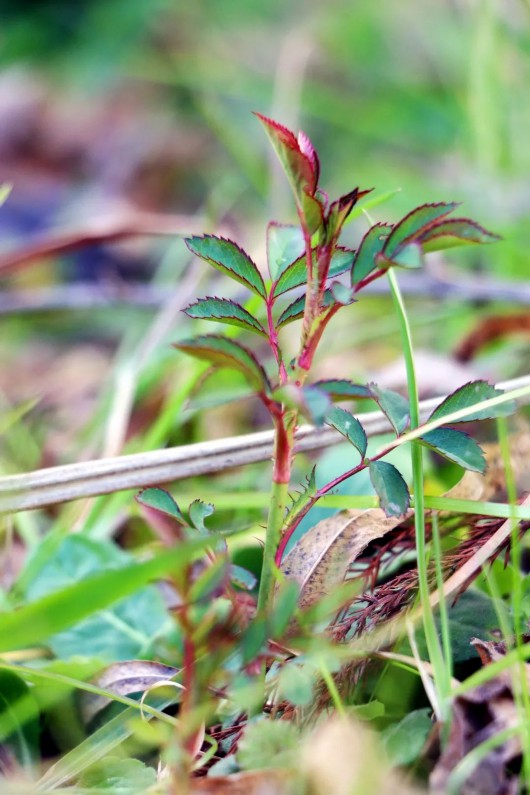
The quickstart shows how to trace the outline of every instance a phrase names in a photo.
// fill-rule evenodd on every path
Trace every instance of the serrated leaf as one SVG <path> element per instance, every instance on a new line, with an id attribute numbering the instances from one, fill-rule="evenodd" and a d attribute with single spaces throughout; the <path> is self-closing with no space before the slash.
<path id="1" fill-rule="evenodd" d="M 377 257 L 378 266 L 387 268 L 393 266 L 397 266 L 410 269 L 417 269 L 423 266 L 423 252 L 420 243 L 413 242 L 399 249 L 397 253 L 390 258 L 382 254 Z"/>
<path id="2" fill-rule="evenodd" d="M 274 222 L 268 224 L 267 233 L 267 257 L 269 274 L 273 280 L 277 279 L 290 264 L 303 255 L 305 247 L 303 233 L 300 226 L 288 225 L 284 225 Z"/>
<path id="3" fill-rule="evenodd" d="M 492 243 L 501 240 L 500 236 L 488 231 L 472 220 L 463 218 L 447 220 L 436 224 L 421 236 L 420 240 L 424 253 L 438 251 L 453 247 L 467 245 Z"/>
<path id="4" fill-rule="evenodd" d="M 304 192 L 313 195 L 316 190 L 319 176 L 318 161 L 314 148 L 306 134 L 301 132 L 299 139 L 289 129 L 273 120 L 259 113 L 254 114 L 260 119 L 285 171 L 296 197 L 299 202 Z"/>
<path id="5" fill-rule="evenodd" d="M 367 386 L 354 383 L 345 379 L 328 379 L 316 382 L 315 385 L 328 393 L 333 400 L 360 399 L 372 398 L 372 394 L 370 390 Z"/>
<path id="6" fill-rule="evenodd" d="M 454 412 L 471 407 L 478 403 L 504 394 L 502 390 L 497 389 L 484 380 L 477 380 L 464 385 L 447 397 L 430 415 L 429 421 L 442 418 Z M 467 422 L 511 415 L 516 409 L 515 401 L 510 401 L 504 404 L 488 409 L 480 409 L 466 417 L 462 422 Z"/>
<path id="7" fill-rule="evenodd" d="M 250 384 L 258 391 L 269 391 L 269 383 L 265 372 L 254 356 L 246 347 L 235 341 L 219 335 L 202 335 L 195 338 L 186 340 L 177 343 L 173 346 L 189 355 L 199 359 L 205 360 L 218 367 L 224 367 L 236 370 L 242 373 Z"/>
<path id="8" fill-rule="evenodd" d="M 420 440 L 441 455 L 467 469 L 484 474 L 486 467 L 486 462 L 483 451 L 476 441 L 467 434 L 461 431 L 449 428 L 438 428 L 423 435 Z"/>
<path id="9" fill-rule="evenodd" d="M 276 298 L 280 295 L 307 283 L 307 275 L 306 258 L 304 254 L 289 265 L 280 276 L 274 288 L 273 296 Z M 343 248 L 337 248 L 334 253 L 331 259 L 328 275 L 329 278 L 339 275 L 350 269 L 356 252 Z"/>
<path id="10" fill-rule="evenodd" d="M 458 203 L 446 203 L 426 204 L 414 209 L 402 219 L 399 223 L 395 225 L 386 243 L 384 253 L 388 259 L 393 260 L 398 251 L 407 244 L 419 238 L 419 236 L 427 231 L 432 225 L 452 212 L 459 204 Z"/>
<path id="11" fill-rule="evenodd" d="M 266 337 L 267 333 L 259 321 L 255 318 L 237 302 L 231 300 L 214 297 L 208 297 L 203 299 L 199 299 L 196 303 L 190 305 L 184 311 L 190 318 L 197 319 L 204 319 L 224 323 L 252 331 Z"/>
<path id="12" fill-rule="evenodd" d="M 313 385 L 298 387 L 294 384 L 288 384 L 277 389 L 272 393 L 272 397 L 279 402 L 283 403 L 291 408 L 295 408 L 302 412 L 308 420 L 318 426 L 322 425 L 326 414 L 330 406 L 331 401 L 326 392 Z"/>
<path id="13" fill-rule="evenodd" d="M 352 415 L 349 411 L 339 407 L 332 407 L 327 413 L 325 422 L 343 435 L 359 452 L 363 460 L 365 456 L 367 447 L 367 437 L 363 427 L 357 418 Z"/>
<path id="14" fill-rule="evenodd" d="M 203 259 L 217 269 L 246 286 L 255 293 L 263 298 L 267 295 L 263 279 L 256 265 L 250 257 L 234 242 L 223 238 L 210 235 L 194 236 L 185 240 L 186 245 L 191 252 Z"/>
<path id="15" fill-rule="evenodd" d="M 231 564 L 229 568 L 229 575 L 232 582 L 240 588 L 248 591 L 252 591 L 256 587 L 257 579 L 254 574 L 245 568 L 236 564 Z"/>
<path id="16" fill-rule="evenodd" d="M 392 228 L 390 225 L 380 223 L 372 226 L 364 236 L 360 244 L 355 257 L 352 268 L 352 285 L 358 284 L 372 272 L 376 267 L 376 258 L 382 251 Z"/>
<path id="17" fill-rule="evenodd" d="M 169 492 L 161 488 L 155 487 L 150 488 L 146 488 L 136 495 L 136 500 L 142 505 L 160 512 L 174 519 L 182 525 L 187 525 L 187 522 L 180 510 L 178 505 Z"/>
<path id="18" fill-rule="evenodd" d="M 204 523 L 205 519 L 212 515 L 215 509 L 213 504 L 205 503 L 198 498 L 191 503 L 188 510 L 190 519 L 191 522 L 201 535 L 209 535 L 210 532 Z"/>
<path id="19" fill-rule="evenodd" d="M 410 502 L 410 496 L 407 485 L 399 471 L 392 464 L 382 461 L 375 461 L 370 464 L 369 471 L 372 484 L 379 498 L 381 507 L 387 517 L 397 517 L 406 514 L 409 508 Z"/>
<path id="20" fill-rule="evenodd" d="M 306 297 L 305 294 L 287 306 L 278 319 L 276 326 L 278 328 L 303 317 L 305 306 Z M 330 289 L 325 289 L 322 301 L 322 308 L 326 308 L 334 304 L 336 302 Z"/>
<path id="21" fill-rule="evenodd" d="M 397 434 L 400 435 L 408 425 L 410 420 L 410 412 L 408 400 L 400 394 L 391 390 L 379 388 L 376 384 L 370 383 L 368 387 L 374 399 L 390 422 Z"/>
<path id="22" fill-rule="evenodd" d="M 328 241 L 337 240 L 343 226 L 353 208 L 361 198 L 370 193 L 372 189 L 362 191 L 357 187 L 330 204 L 326 222 L 326 238 Z"/>
<path id="23" fill-rule="evenodd" d="M 299 607 L 304 608 L 312 606 L 344 580 L 347 572 L 353 561 L 361 554 L 371 541 L 380 538 L 400 524 L 403 519 L 389 518 L 379 509 L 372 509 L 365 511 L 353 510 L 342 512 L 330 518 L 323 520 L 306 532 L 281 563 L 281 570 L 289 581 L 295 581 L 300 588 Z"/>

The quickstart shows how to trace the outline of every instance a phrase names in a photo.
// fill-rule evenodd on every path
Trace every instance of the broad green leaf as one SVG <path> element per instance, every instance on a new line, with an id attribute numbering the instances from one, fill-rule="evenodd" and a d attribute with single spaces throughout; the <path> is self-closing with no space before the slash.
<path id="1" fill-rule="evenodd" d="M 502 395 L 503 391 L 496 388 L 484 380 L 477 380 L 466 384 L 458 389 L 446 398 L 430 415 L 429 421 L 442 418 L 454 412 L 471 407 L 482 401 Z M 517 409 L 514 400 L 492 408 L 486 409 L 480 409 L 466 417 L 463 421 L 467 422 L 511 415 Z"/>
<path id="2" fill-rule="evenodd" d="M 153 767 L 148 767 L 142 762 L 131 757 L 124 758 L 112 757 L 107 757 L 83 772 L 77 783 L 78 787 L 83 790 L 94 790 L 94 792 L 108 792 L 114 795 L 137 795 L 148 790 L 156 785 L 158 779 L 156 771 Z"/>
<path id="3" fill-rule="evenodd" d="M 380 538 L 400 524 L 402 518 L 386 517 L 381 509 L 372 509 L 365 511 L 353 510 L 342 512 L 320 522 L 306 532 L 282 561 L 281 570 L 289 581 L 295 581 L 300 589 L 299 604 L 300 608 L 307 608 L 319 602 L 323 596 L 331 592 L 343 582 L 349 568 L 371 541 Z"/>
<path id="4" fill-rule="evenodd" d="M 139 503 L 173 518 L 182 525 L 187 525 L 187 522 L 180 510 L 176 502 L 168 491 L 158 487 L 151 487 L 143 490 L 136 495 L 136 499 Z"/>
<path id="5" fill-rule="evenodd" d="M 199 499 L 192 501 L 189 507 L 189 514 L 190 520 L 194 527 L 198 530 L 201 535 L 205 536 L 210 535 L 210 532 L 204 523 L 205 519 L 212 515 L 215 510 L 214 505 L 209 503 L 205 503 Z"/>
<path id="6" fill-rule="evenodd" d="M 195 236 L 185 240 L 186 245 L 191 252 L 203 259 L 217 269 L 246 286 L 256 294 L 265 297 L 266 293 L 263 279 L 256 265 L 248 255 L 235 242 L 211 235 L 201 236 Z"/>
<path id="7" fill-rule="evenodd" d="M 344 379 L 330 379 L 318 381 L 315 384 L 318 388 L 327 392 L 333 400 L 361 399 L 372 398 L 372 394 L 370 390 L 367 386 L 354 383 Z"/>
<path id="8" fill-rule="evenodd" d="M 327 393 L 312 385 L 299 387 L 293 384 L 288 384 L 277 389 L 272 393 L 272 397 L 277 401 L 286 405 L 291 408 L 295 408 L 302 412 L 308 420 L 318 426 L 323 424 L 325 415 L 329 408 L 331 401 Z"/>
<path id="9" fill-rule="evenodd" d="M 446 428 L 438 428 L 427 433 L 420 438 L 421 441 L 446 458 L 469 470 L 484 473 L 486 466 L 486 462 L 483 451 L 475 440 L 462 431 Z"/>
<path id="10" fill-rule="evenodd" d="M 303 317 L 305 306 L 306 297 L 305 294 L 287 306 L 278 319 L 276 326 L 278 328 Z M 331 289 L 325 289 L 322 301 L 322 307 L 326 308 L 333 305 L 335 302 Z"/>
<path id="11" fill-rule="evenodd" d="M 226 337 L 218 335 L 202 335 L 195 338 L 185 340 L 175 344 L 176 348 L 196 358 L 205 360 L 218 367 L 226 367 L 241 372 L 256 391 L 269 391 L 269 383 L 264 370 L 249 350 L 239 343 Z"/>
<path id="12" fill-rule="evenodd" d="M 499 241 L 501 237 L 488 231 L 472 220 L 463 218 L 445 220 L 434 226 L 421 236 L 420 240 L 422 248 L 425 253 L 435 251 L 444 250 L 448 248 L 467 245 L 492 243 Z"/>
<path id="13" fill-rule="evenodd" d="M 368 387 L 374 399 L 377 403 L 382 411 L 391 423 L 398 436 L 403 432 L 410 422 L 410 413 L 408 400 L 400 394 L 392 390 L 379 388 L 376 384 L 370 383 Z"/>
<path id="14" fill-rule="evenodd" d="M 357 284 L 367 277 L 376 267 L 376 258 L 382 251 L 392 228 L 390 225 L 380 223 L 371 227 L 364 236 L 356 253 L 352 268 L 352 285 Z"/>
<path id="15" fill-rule="evenodd" d="M 429 708 L 422 708 L 409 713 L 399 722 L 387 727 L 381 732 L 381 736 L 386 754 L 391 764 L 402 767 L 412 764 L 420 757 L 428 737 L 434 726 L 431 716 L 433 711 Z"/>
<path id="16" fill-rule="evenodd" d="M 363 460 L 365 456 L 367 447 L 367 436 L 359 420 L 348 411 L 339 407 L 333 407 L 326 413 L 326 424 L 332 426 L 348 440 L 359 452 Z"/>
<path id="17" fill-rule="evenodd" d="M 290 660 L 284 664 L 278 678 L 278 689 L 280 697 L 297 706 L 306 706 L 312 703 L 314 696 L 313 690 L 314 684 L 314 677 L 312 672 L 309 667 L 299 663 L 294 660 Z"/>
<path id="18" fill-rule="evenodd" d="M 259 321 L 238 303 L 232 300 L 213 297 L 208 297 L 203 299 L 199 299 L 196 303 L 190 305 L 184 311 L 190 318 L 197 319 L 204 319 L 228 324 L 229 325 L 243 328 L 254 332 L 266 337 L 267 333 Z"/>
<path id="19" fill-rule="evenodd" d="M 417 239 L 431 227 L 434 223 L 450 214 L 458 205 L 458 203 L 446 203 L 426 204 L 416 208 L 403 218 L 399 223 L 395 225 L 386 243 L 384 253 L 388 259 L 394 260 L 397 251 L 409 243 Z"/>
<path id="20" fill-rule="evenodd" d="M 272 280 L 276 280 L 290 264 L 303 255 L 305 243 L 302 230 L 300 226 L 288 225 L 283 225 L 276 222 L 272 222 L 268 224 L 267 233 L 267 257 L 269 273 Z"/>
<path id="21" fill-rule="evenodd" d="M 231 582 L 240 588 L 251 592 L 257 585 L 257 579 L 254 574 L 245 568 L 236 564 L 231 564 L 229 568 L 229 574 Z"/>
<path id="22" fill-rule="evenodd" d="M 407 513 L 410 503 L 410 496 L 407 485 L 399 471 L 392 464 L 382 461 L 375 461 L 370 464 L 369 470 L 371 481 L 380 501 L 381 507 L 387 517 L 400 517 Z"/>
<path id="23" fill-rule="evenodd" d="M 80 621 L 73 626 L 47 638 L 46 643 L 58 657 L 68 658 L 79 654 L 111 661 L 135 658 L 146 654 L 157 633 L 170 624 L 171 620 L 158 590 L 151 586 L 140 588 L 133 594 L 102 611 Z M 54 556 L 41 569 L 26 591 L 26 598 L 31 604 L 84 580 L 100 571 L 117 572 L 134 561 L 131 556 L 110 542 L 94 541 L 78 534 L 66 537 Z"/>
<path id="24" fill-rule="evenodd" d="M 11 612 L 0 614 L 0 652 L 41 644 L 45 640 L 103 609 L 136 592 L 150 581 L 181 570 L 205 547 L 205 539 L 200 539 L 184 542 L 162 552 L 143 562 L 125 562 L 119 567 L 106 568 L 50 593 Z"/>
<path id="25" fill-rule="evenodd" d="M 273 294 L 275 298 L 282 294 L 307 283 L 307 277 L 306 256 L 304 254 L 289 265 L 282 273 L 276 283 Z M 328 278 L 334 277 L 350 269 L 356 252 L 342 248 L 337 248 L 332 257 L 328 274 Z"/>

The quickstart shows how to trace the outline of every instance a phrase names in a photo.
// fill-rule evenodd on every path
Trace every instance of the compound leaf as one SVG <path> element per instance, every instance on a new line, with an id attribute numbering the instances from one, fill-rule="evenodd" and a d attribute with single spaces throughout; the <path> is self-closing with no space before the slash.
<path id="1" fill-rule="evenodd" d="M 352 415 L 349 411 L 339 407 L 333 407 L 328 412 L 326 416 L 326 424 L 332 426 L 348 440 L 359 452 L 363 460 L 365 456 L 367 447 L 367 437 L 363 427 L 357 418 Z"/>
<path id="2" fill-rule="evenodd" d="M 236 370 L 242 373 L 250 384 L 258 391 L 269 391 L 269 383 L 265 372 L 252 353 L 245 347 L 239 343 L 226 337 L 218 335 L 203 335 L 192 339 L 184 340 L 175 344 L 176 348 L 193 357 L 207 361 L 218 367 L 224 367 Z"/>
<path id="3" fill-rule="evenodd" d="M 199 300 L 195 303 L 187 307 L 184 311 L 190 318 L 197 319 L 205 319 L 228 324 L 250 330 L 263 336 L 267 336 L 266 332 L 260 322 L 238 303 L 234 301 L 226 299 L 214 297 L 208 297 Z"/>
<path id="4" fill-rule="evenodd" d="M 266 293 L 263 279 L 256 265 L 250 257 L 234 242 L 223 238 L 210 235 L 194 236 L 185 240 L 186 245 L 190 251 L 217 269 L 246 286 L 255 293 L 264 298 Z"/>
<path id="5" fill-rule="evenodd" d="M 421 441 L 439 454 L 465 468 L 483 474 L 486 467 L 486 462 L 483 451 L 475 440 L 465 433 L 461 431 L 449 428 L 437 428 L 420 437 Z"/>
<path id="6" fill-rule="evenodd" d="M 410 503 L 410 496 L 407 485 L 399 471 L 392 464 L 382 461 L 373 461 L 369 466 L 370 478 L 374 488 L 379 498 L 381 507 L 387 517 L 402 516 L 408 511 Z"/>

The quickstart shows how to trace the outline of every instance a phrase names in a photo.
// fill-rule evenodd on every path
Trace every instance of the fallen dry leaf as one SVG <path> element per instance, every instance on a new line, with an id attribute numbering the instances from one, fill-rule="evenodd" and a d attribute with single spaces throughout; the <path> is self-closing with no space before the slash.
<path id="1" fill-rule="evenodd" d="M 320 522 L 305 533 L 281 563 L 281 569 L 287 579 L 295 581 L 300 586 L 299 607 L 307 608 L 318 602 L 321 598 L 344 580 L 348 570 L 359 554 L 374 540 L 380 538 L 401 524 L 412 512 L 400 517 L 387 517 L 380 508 L 361 511 L 357 510 L 348 510 L 337 514 Z"/>

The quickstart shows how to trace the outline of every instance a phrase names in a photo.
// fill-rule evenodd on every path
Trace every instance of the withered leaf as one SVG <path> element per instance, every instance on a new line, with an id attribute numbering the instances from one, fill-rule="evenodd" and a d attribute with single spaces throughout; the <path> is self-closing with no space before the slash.
<path id="1" fill-rule="evenodd" d="M 284 559 L 280 568 L 288 580 L 296 581 L 300 588 L 299 607 L 306 608 L 316 603 L 326 594 L 343 581 L 351 564 L 371 541 L 380 538 L 403 522 L 412 512 L 400 517 L 387 517 L 380 508 L 365 510 L 347 510 L 320 522 L 306 533 Z"/>

